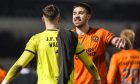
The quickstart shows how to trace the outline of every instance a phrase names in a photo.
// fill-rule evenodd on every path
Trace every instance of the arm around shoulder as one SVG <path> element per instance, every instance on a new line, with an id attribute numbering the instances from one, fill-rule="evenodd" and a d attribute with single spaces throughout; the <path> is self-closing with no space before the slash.
<path id="1" fill-rule="evenodd" d="M 86 52 L 85 51 L 80 54 L 78 56 L 83 63 L 91 74 L 94 78 L 95 80 L 99 80 L 100 82 L 100 77 L 97 69 L 95 65 L 92 61 L 88 56 Z"/>
<path id="2" fill-rule="evenodd" d="M 76 50 L 76 53 L 78 57 L 83 63 L 85 65 L 87 69 L 91 74 L 94 78 L 96 80 L 100 80 L 100 77 L 97 69 L 95 65 L 89 57 L 87 53 L 85 51 L 80 43 L 78 42 Z"/>

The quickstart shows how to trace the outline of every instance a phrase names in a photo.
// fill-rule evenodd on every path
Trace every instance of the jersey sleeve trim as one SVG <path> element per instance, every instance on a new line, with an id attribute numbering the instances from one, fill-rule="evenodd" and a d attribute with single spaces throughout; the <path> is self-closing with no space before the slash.
<path id="1" fill-rule="evenodd" d="M 36 55 L 36 53 L 30 50 L 26 49 L 24 50 L 30 52 L 35 55 Z"/>
<path id="2" fill-rule="evenodd" d="M 111 40 L 117 36 L 112 36 L 112 37 L 109 42 L 109 45 L 112 45 L 111 41 L 113 41 Z"/>
<path id="3" fill-rule="evenodd" d="M 85 49 L 83 49 L 83 50 L 75 54 L 78 55 L 85 51 Z"/>

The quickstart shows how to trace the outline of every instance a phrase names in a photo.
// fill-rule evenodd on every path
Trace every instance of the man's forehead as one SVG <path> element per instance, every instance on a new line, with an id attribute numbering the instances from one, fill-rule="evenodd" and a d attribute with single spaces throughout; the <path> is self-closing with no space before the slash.
<path id="1" fill-rule="evenodd" d="M 86 9 L 82 7 L 78 6 L 80 7 L 75 7 L 73 11 L 75 12 L 78 11 L 86 11 Z"/>

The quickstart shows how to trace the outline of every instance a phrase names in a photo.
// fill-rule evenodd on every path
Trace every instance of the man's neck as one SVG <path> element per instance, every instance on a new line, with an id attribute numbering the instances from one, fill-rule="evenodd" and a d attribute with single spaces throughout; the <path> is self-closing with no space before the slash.
<path id="1" fill-rule="evenodd" d="M 45 27 L 46 25 L 46 29 L 51 29 L 58 30 L 58 26 L 53 24 L 46 24 Z"/>
<path id="2" fill-rule="evenodd" d="M 79 35 L 83 35 L 87 33 L 89 29 L 89 25 L 87 25 L 80 27 L 81 28 L 76 27 L 76 31 Z"/>

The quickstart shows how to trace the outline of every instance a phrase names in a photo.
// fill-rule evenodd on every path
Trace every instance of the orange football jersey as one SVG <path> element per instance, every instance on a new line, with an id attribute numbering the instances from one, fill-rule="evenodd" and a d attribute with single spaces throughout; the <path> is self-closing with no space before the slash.
<path id="1" fill-rule="evenodd" d="M 123 50 L 119 52 L 114 54 L 111 59 L 109 70 L 107 77 L 108 84 L 115 84 L 114 81 L 117 80 L 117 84 L 140 84 L 140 52 L 136 50 Z"/>
<path id="2" fill-rule="evenodd" d="M 102 28 L 98 29 L 94 28 L 90 28 L 88 32 L 86 34 L 82 35 L 78 35 L 78 38 L 80 42 L 83 46 L 87 53 L 93 61 L 95 64 L 98 70 L 99 74 L 100 75 L 102 84 L 106 84 L 107 67 L 106 66 L 106 59 L 105 55 L 106 47 L 107 46 L 114 35 L 110 32 Z M 94 79 L 90 73 L 88 71 L 81 61 L 79 60 L 77 56 L 75 56 L 74 61 L 74 84 L 92 84 Z"/>

